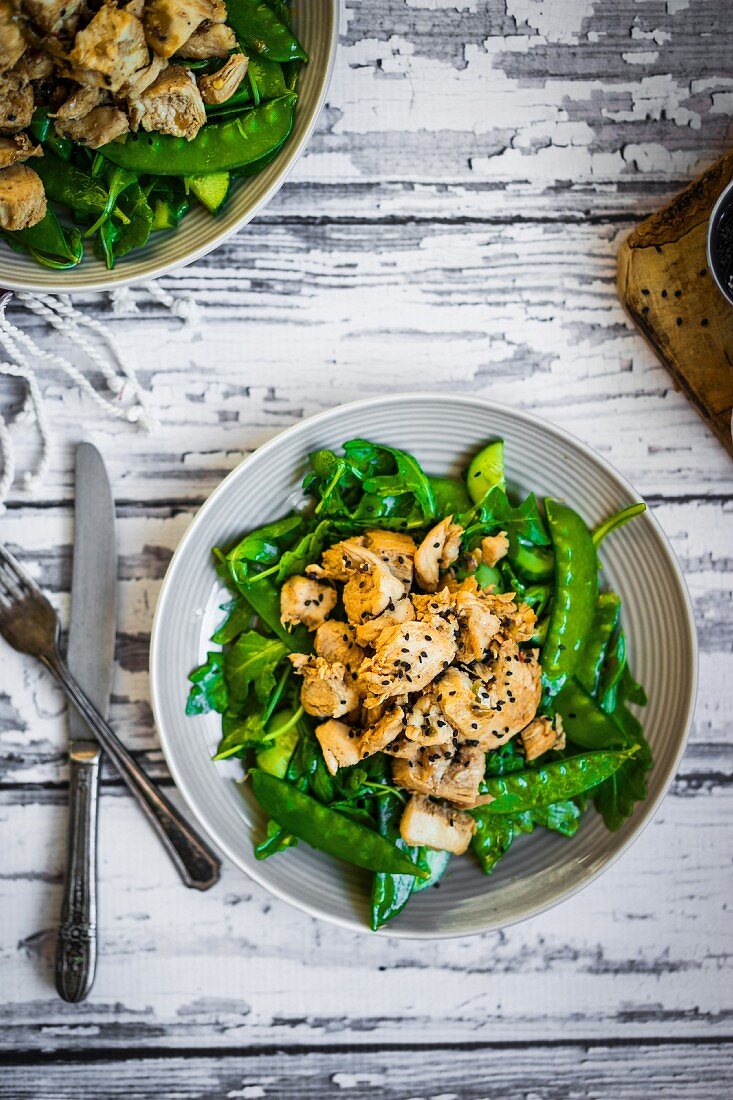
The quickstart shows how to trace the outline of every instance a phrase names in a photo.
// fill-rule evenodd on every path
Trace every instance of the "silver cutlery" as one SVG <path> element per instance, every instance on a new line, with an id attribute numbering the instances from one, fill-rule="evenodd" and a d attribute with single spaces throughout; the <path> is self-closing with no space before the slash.
<path id="1" fill-rule="evenodd" d="M 70 671 L 101 716 L 107 719 L 113 671 L 117 596 L 117 560 L 114 503 L 103 460 L 94 445 L 82 442 L 77 448 L 74 541 L 70 624 L 66 658 Z M 71 707 L 68 716 L 69 742 L 69 810 L 66 872 L 56 953 L 55 976 L 57 992 L 65 1001 L 76 1003 L 86 998 L 94 983 L 97 952 L 97 815 L 101 748 L 77 710 Z"/>
<path id="2" fill-rule="evenodd" d="M 117 737 L 74 678 L 58 652 L 59 621 L 50 603 L 13 555 L 0 543 L 0 634 L 17 651 L 36 657 L 53 675 L 70 701 L 93 732 L 159 836 L 187 886 L 204 891 L 219 881 L 220 860 L 140 767 Z"/>

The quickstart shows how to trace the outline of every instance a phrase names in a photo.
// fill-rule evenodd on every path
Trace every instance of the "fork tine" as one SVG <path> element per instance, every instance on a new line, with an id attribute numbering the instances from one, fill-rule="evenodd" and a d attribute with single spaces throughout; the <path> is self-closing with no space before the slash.
<path id="1" fill-rule="evenodd" d="M 0 542 L 0 586 L 12 600 L 22 599 L 24 595 L 36 595 L 39 591 L 38 586 L 23 567 L 4 545 Z"/>

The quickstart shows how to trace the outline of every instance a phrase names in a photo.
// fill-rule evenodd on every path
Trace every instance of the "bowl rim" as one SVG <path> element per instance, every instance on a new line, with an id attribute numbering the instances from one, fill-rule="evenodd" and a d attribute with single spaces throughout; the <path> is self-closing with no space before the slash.
<path id="1" fill-rule="evenodd" d="M 331 10 L 331 33 L 327 45 L 326 64 L 318 94 L 310 110 L 310 117 L 305 127 L 296 140 L 288 140 L 277 161 L 280 171 L 254 205 L 230 226 L 223 228 L 199 247 L 179 259 L 155 264 L 143 273 L 119 278 L 100 278 L 77 286 L 67 283 L 41 284 L 28 279 L 3 278 L 3 284 L 7 290 L 49 294 L 83 294 L 115 290 L 152 281 L 191 264 L 210 253 L 252 221 L 269 203 L 285 182 L 305 149 L 320 118 L 333 74 L 339 38 L 341 10 L 340 0 L 328 0 Z"/>
<path id="2" fill-rule="evenodd" d="M 419 391 L 361 399 L 336 405 L 300 420 L 279 432 L 244 458 L 216 487 L 197 511 L 177 547 L 167 569 L 155 609 L 151 631 L 149 667 L 151 701 L 155 724 L 163 753 L 172 777 L 197 822 L 213 842 L 239 870 L 273 896 L 310 916 L 364 935 L 374 935 L 366 925 L 355 919 L 335 916 L 271 884 L 256 868 L 244 867 L 237 854 L 219 837 L 215 828 L 210 827 L 194 795 L 183 780 L 170 747 L 175 736 L 166 731 L 164 716 L 158 701 L 158 678 L 162 676 L 161 623 L 175 588 L 175 573 L 199 522 L 235 479 L 243 476 L 255 457 L 259 459 L 277 446 L 283 438 L 292 439 L 309 428 L 333 417 L 340 410 L 354 410 L 429 400 L 508 414 L 530 427 L 540 427 L 563 444 L 570 442 L 595 463 L 605 467 L 634 502 L 644 500 L 627 479 L 604 457 L 572 433 L 539 415 L 507 404 L 478 396 Z M 430 932 L 409 931 L 389 927 L 378 930 L 381 936 L 411 940 L 436 940 L 462 938 L 507 928 L 541 914 L 568 900 L 593 882 L 616 862 L 644 832 L 655 816 L 676 774 L 688 740 L 697 700 L 699 653 L 693 607 L 683 572 L 659 522 L 648 508 L 639 519 L 652 525 L 657 533 L 659 545 L 681 591 L 691 654 L 691 681 L 682 734 L 675 754 L 665 770 L 657 797 L 643 802 L 645 813 L 616 851 L 608 855 L 600 866 L 589 872 L 583 880 L 545 901 L 540 900 L 521 914 L 505 920 L 494 919 L 466 930 Z"/>
<path id="3" fill-rule="evenodd" d="M 706 243 L 706 250 L 708 266 L 718 290 L 729 304 L 733 305 L 733 289 L 725 286 L 720 275 L 717 259 L 714 253 L 714 234 L 717 232 L 722 214 L 728 207 L 733 208 L 733 178 L 723 189 L 719 195 L 711 211 L 708 221 Z"/>

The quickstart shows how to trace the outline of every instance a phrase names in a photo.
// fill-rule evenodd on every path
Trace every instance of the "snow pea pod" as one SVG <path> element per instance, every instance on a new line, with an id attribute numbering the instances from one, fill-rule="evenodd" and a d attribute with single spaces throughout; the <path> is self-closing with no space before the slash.
<path id="1" fill-rule="evenodd" d="M 601 708 L 608 714 L 614 713 L 617 703 L 617 692 L 627 661 L 627 649 L 626 638 L 623 630 L 619 630 L 608 649 L 600 676 L 597 694 Z"/>
<path id="2" fill-rule="evenodd" d="M 373 879 L 371 895 L 370 924 L 374 932 L 404 909 L 412 894 L 418 881 L 413 874 L 400 874 L 377 872 Z M 377 820 L 379 833 L 412 858 L 417 859 L 418 849 L 407 846 L 400 836 L 399 829 L 399 822 L 402 811 L 402 802 L 396 795 L 387 794 L 377 800 Z"/>
<path id="3" fill-rule="evenodd" d="M 545 503 L 546 512 L 555 558 L 555 591 L 547 635 L 542 651 L 543 685 L 548 696 L 553 697 L 574 673 L 592 625 L 598 593 L 598 561 L 590 532 L 581 517 L 571 507 L 549 498 Z"/>
<path id="4" fill-rule="evenodd" d="M 239 41 L 249 50 L 276 61 L 283 62 L 294 60 L 308 61 L 308 55 L 298 40 L 286 24 L 280 20 L 270 5 L 261 0 L 232 0 L 227 9 L 227 21 Z"/>
<path id="5" fill-rule="evenodd" d="M 123 142 L 111 142 L 101 148 L 100 153 L 110 161 L 133 172 L 154 174 L 160 176 L 194 176 L 235 169 L 262 159 L 287 138 L 292 127 L 295 96 L 289 94 L 240 115 L 205 125 L 192 141 L 161 134 L 132 134 Z"/>
<path id="6" fill-rule="evenodd" d="M 638 502 L 623 509 L 614 514 L 594 529 L 592 535 L 594 545 L 597 546 L 612 532 L 616 530 L 632 519 L 646 510 L 646 506 L 644 502 Z"/>
<path id="7" fill-rule="evenodd" d="M 599 594 L 589 634 L 578 661 L 575 672 L 575 677 L 582 687 L 592 695 L 596 692 L 601 672 L 611 638 L 618 624 L 621 607 L 620 597 L 612 592 L 604 592 Z"/>
<path id="8" fill-rule="evenodd" d="M 284 828 L 313 847 L 352 864 L 369 870 L 411 875 L 421 878 L 428 878 L 428 872 L 417 866 L 409 857 L 383 836 L 320 803 L 294 786 L 255 768 L 251 773 L 252 788 L 256 799 L 264 811 Z"/>
<path id="9" fill-rule="evenodd" d="M 602 749 L 621 746 L 624 742 L 617 726 L 579 682 L 574 679 L 568 681 L 553 701 L 554 709 L 561 715 L 566 734 L 570 741 L 586 749 Z"/>
<path id="10" fill-rule="evenodd" d="M 569 799 L 596 786 L 614 774 L 630 757 L 638 749 L 636 745 L 630 749 L 591 752 L 554 761 L 544 766 L 502 776 L 486 778 L 482 787 L 495 800 L 481 808 L 481 814 L 516 814 Z"/>

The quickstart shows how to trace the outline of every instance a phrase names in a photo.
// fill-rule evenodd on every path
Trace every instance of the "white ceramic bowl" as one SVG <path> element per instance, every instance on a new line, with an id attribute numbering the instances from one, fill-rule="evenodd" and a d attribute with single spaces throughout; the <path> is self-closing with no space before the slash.
<path id="1" fill-rule="evenodd" d="M 259 863 L 252 854 L 252 838 L 262 826 L 262 815 L 250 796 L 240 788 L 241 764 L 211 762 L 220 735 L 218 715 L 186 718 L 187 673 L 204 659 L 210 634 L 223 616 L 218 609 L 225 596 L 211 565 L 211 548 L 285 512 L 300 483 L 309 450 L 336 446 L 353 437 L 363 437 L 407 449 L 433 474 L 458 473 L 484 441 L 504 437 L 510 489 L 565 498 L 591 525 L 638 498 L 629 484 L 592 450 L 557 428 L 529 414 L 470 397 L 442 395 L 408 395 L 363 401 L 333 409 L 288 428 L 241 463 L 208 499 L 186 533 L 169 568 L 157 608 L 152 640 L 151 681 L 154 711 L 169 770 L 199 821 L 231 860 L 278 897 L 314 915 L 357 930 L 367 930 L 370 876 L 303 845 Z M 456 936 L 494 929 L 530 916 L 573 894 L 609 866 L 649 821 L 676 772 L 692 716 L 696 687 L 696 639 L 688 594 L 677 563 L 655 519 L 648 512 L 607 539 L 602 552 L 604 581 L 623 596 L 623 625 L 628 635 L 633 669 L 650 694 L 643 722 L 656 759 L 649 780 L 649 797 L 617 833 L 610 834 L 595 811 L 590 810 L 573 840 L 543 831 L 519 839 L 491 877 L 483 875 L 471 857 L 454 858 L 439 889 L 417 894 L 389 927 L 388 934 L 411 937 Z"/>
<path id="2" fill-rule="evenodd" d="M 326 95 L 334 61 L 338 37 L 339 0 L 295 0 L 292 6 L 294 27 L 310 57 L 309 63 L 301 68 L 298 100 L 292 133 L 282 150 L 272 163 L 254 178 L 236 181 L 224 212 L 216 218 L 195 203 L 178 228 L 172 232 L 153 235 L 146 246 L 119 260 L 113 271 L 108 271 L 103 263 L 94 257 L 90 244 L 86 246 L 84 259 L 78 267 L 67 271 L 45 269 L 30 258 L 16 254 L 0 241 L 0 287 L 22 290 L 71 293 L 75 291 L 108 290 L 156 278 L 174 269 L 192 262 L 209 252 L 248 223 L 270 200 L 279 189 L 304 149 L 315 126 Z"/>

